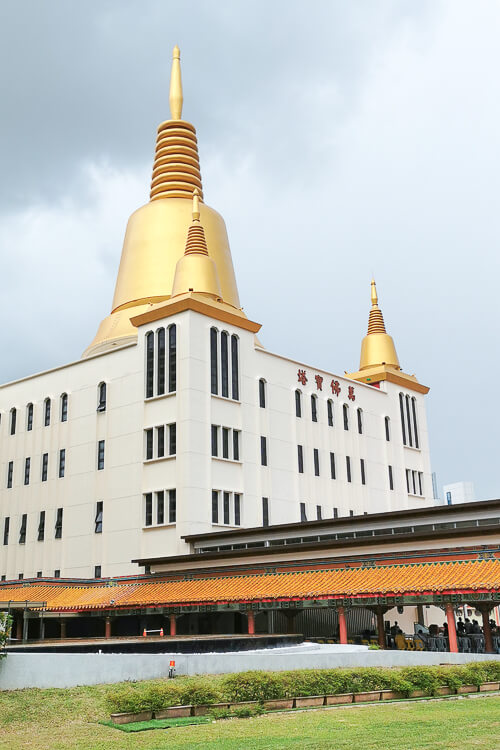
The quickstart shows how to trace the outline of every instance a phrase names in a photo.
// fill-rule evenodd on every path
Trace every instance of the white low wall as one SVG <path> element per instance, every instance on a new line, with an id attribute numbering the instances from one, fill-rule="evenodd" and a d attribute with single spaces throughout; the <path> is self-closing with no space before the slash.
<path id="1" fill-rule="evenodd" d="M 424 664 L 462 663 L 485 660 L 500 660 L 500 655 L 478 654 L 456 654 L 442 653 L 368 650 L 364 647 L 346 647 L 330 645 L 305 644 L 303 646 L 248 652 L 189 654 L 97 654 L 12 653 L 0 662 L 0 690 L 6 690 L 33 687 L 45 688 L 64 687 L 149 679 L 167 676 L 170 660 L 175 660 L 177 674 L 228 673 L 253 669 L 272 670 L 287 670 L 303 668 L 323 668 L 369 666 L 408 666 Z"/>

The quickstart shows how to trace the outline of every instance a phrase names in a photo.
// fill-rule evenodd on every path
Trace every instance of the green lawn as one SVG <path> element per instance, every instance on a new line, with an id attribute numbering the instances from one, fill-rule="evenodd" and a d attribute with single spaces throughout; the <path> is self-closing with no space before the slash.
<path id="1" fill-rule="evenodd" d="M 500 746 L 500 697 L 496 696 L 460 700 L 402 703 L 268 715 L 250 719 L 234 719 L 213 724 L 127 734 L 96 722 L 109 717 L 104 702 L 107 686 L 62 690 L 25 690 L 0 693 L 0 749 L 32 748 L 94 750 L 140 748 L 219 750 L 253 750 L 291 748 L 350 750 L 450 750 L 477 749 L 492 750 Z"/>

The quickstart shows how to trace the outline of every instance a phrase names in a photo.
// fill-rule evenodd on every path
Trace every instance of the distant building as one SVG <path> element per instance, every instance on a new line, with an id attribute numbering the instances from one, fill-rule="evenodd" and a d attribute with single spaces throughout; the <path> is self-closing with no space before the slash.
<path id="1" fill-rule="evenodd" d="M 443 488 L 444 503 L 448 505 L 471 502 L 475 501 L 475 492 L 473 482 L 465 482 L 465 481 L 444 485 Z"/>

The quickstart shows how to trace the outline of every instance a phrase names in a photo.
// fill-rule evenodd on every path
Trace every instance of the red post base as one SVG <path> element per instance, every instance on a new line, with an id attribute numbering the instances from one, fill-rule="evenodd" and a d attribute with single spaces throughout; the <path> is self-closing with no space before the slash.
<path id="1" fill-rule="evenodd" d="M 343 606 L 338 608 L 339 630 L 339 640 L 340 644 L 347 644 L 347 627 L 345 615 L 345 610 Z"/>
<path id="2" fill-rule="evenodd" d="M 170 624 L 170 636 L 176 636 L 176 615 L 171 615 L 169 616 Z"/>
<path id="3" fill-rule="evenodd" d="M 247 614 L 248 624 L 248 634 L 250 635 L 254 635 L 255 633 L 255 614 L 253 611 L 249 611 L 245 614 Z"/>
<path id="4" fill-rule="evenodd" d="M 458 646 L 456 629 L 455 618 L 453 607 L 452 603 L 446 603 L 446 612 L 448 628 L 449 648 L 449 653 L 458 653 Z"/>

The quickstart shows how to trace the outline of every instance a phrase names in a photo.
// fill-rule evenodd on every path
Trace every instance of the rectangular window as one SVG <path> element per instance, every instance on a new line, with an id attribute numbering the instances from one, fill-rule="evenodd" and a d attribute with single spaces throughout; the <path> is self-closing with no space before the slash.
<path id="1" fill-rule="evenodd" d="M 161 425 L 156 428 L 157 452 L 157 457 L 160 458 L 164 457 L 165 453 L 165 426 Z"/>
<path id="2" fill-rule="evenodd" d="M 30 480 L 30 465 L 31 461 L 29 457 L 25 459 L 24 485 L 28 485 Z"/>
<path id="3" fill-rule="evenodd" d="M 211 454 L 214 458 L 218 456 L 218 439 L 219 427 L 215 425 L 211 425 Z"/>
<path id="4" fill-rule="evenodd" d="M 176 455 L 176 423 L 171 423 L 173 424 L 168 425 L 169 433 L 169 455 Z"/>
<path id="5" fill-rule="evenodd" d="M 269 526 L 269 502 L 267 497 L 263 497 L 262 500 L 262 516 L 263 520 L 262 523 L 263 527 L 265 527 Z"/>
<path id="6" fill-rule="evenodd" d="M 169 336 L 169 387 L 168 389 L 170 393 L 176 391 L 176 357 L 177 353 L 176 334 L 176 325 L 174 324 L 168 328 Z"/>
<path id="7" fill-rule="evenodd" d="M 168 491 L 169 495 L 169 523 L 176 523 L 176 489 L 171 489 Z"/>
<path id="8" fill-rule="evenodd" d="M 104 440 L 100 440 L 99 442 L 98 440 L 98 455 L 97 468 L 98 470 L 102 470 L 104 469 L 105 447 L 105 442 Z"/>
<path id="9" fill-rule="evenodd" d="M 406 469 L 406 474 L 407 492 L 410 493 L 411 491 L 410 487 L 411 475 L 411 471 L 408 469 Z"/>
<path id="10" fill-rule="evenodd" d="M 229 396 L 229 365 L 228 336 L 227 332 L 221 332 L 221 394 L 224 398 Z"/>
<path id="11" fill-rule="evenodd" d="M 9 535 L 10 521 L 10 517 L 5 517 L 4 522 L 3 545 L 8 545 Z"/>
<path id="12" fill-rule="evenodd" d="M 300 504 L 300 520 L 303 522 L 307 521 L 306 506 L 306 504 L 302 502 Z"/>
<path id="13" fill-rule="evenodd" d="M 416 481 L 417 477 L 417 473 L 416 471 L 412 471 L 412 478 L 413 494 L 417 495 L 417 483 Z"/>
<path id="14" fill-rule="evenodd" d="M 315 448 L 314 450 L 313 448 L 314 466 L 314 470 L 315 476 L 319 476 L 320 474 L 319 459 L 319 450 Z"/>
<path id="15" fill-rule="evenodd" d="M 45 401 L 44 418 L 44 423 L 45 427 L 50 425 L 51 411 L 51 401 L 48 397 Z"/>
<path id="16" fill-rule="evenodd" d="M 223 524 L 230 524 L 230 492 L 223 492 Z"/>
<path id="17" fill-rule="evenodd" d="M 304 473 L 303 451 L 303 446 L 298 444 L 297 448 L 298 454 L 298 472 L 300 473 Z"/>
<path id="18" fill-rule="evenodd" d="M 259 381 L 259 402 L 260 408 L 265 408 L 266 406 L 265 382 L 262 378 L 261 378 Z"/>
<path id="19" fill-rule="evenodd" d="M 149 460 L 153 458 L 153 429 L 151 428 L 145 430 L 146 442 L 146 460 Z"/>
<path id="20" fill-rule="evenodd" d="M 351 470 L 351 464 L 350 457 L 346 455 L 346 467 L 347 481 L 350 482 L 352 481 Z"/>
<path id="21" fill-rule="evenodd" d="M 155 344 L 153 331 L 146 334 L 146 398 L 151 398 L 154 394 L 154 348 Z"/>
<path id="22" fill-rule="evenodd" d="M 13 461 L 9 461 L 8 466 L 7 487 L 8 488 L 12 488 L 13 484 L 13 473 L 14 463 Z"/>
<path id="23" fill-rule="evenodd" d="M 327 400 L 327 417 L 328 425 L 332 427 L 334 426 L 334 418 L 333 403 L 331 400 Z"/>
<path id="24" fill-rule="evenodd" d="M 313 422 L 317 422 L 317 399 L 315 395 L 311 395 L 311 417 Z"/>
<path id="25" fill-rule="evenodd" d="M 55 528 L 55 538 L 58 539 L 62 538 L 63 516 L 63 508 L 58 508 L 57 510 Z"/>
<path id="26" fill-rule="evenodd" d="M 54 578 L 60 578 L 60 569 L 56 569 L 55 571 L 54 569 Z"/>
<path id="27" fill-rule="evenodd" d="M 219 520 L 219 492 L 216 490 L 212 490 L 212 523 L 218 524 Z"/>
<path id="28" fill-rule="evenodd" d="M 44 453 L 42 456 L 42 464 L 41 481 L 43 482 L 47 481 L 48 473 L 48 453 Z"/>
<path id="29" fill-rule="evenodd" d="M 335 454 L 332 452 L 330 452 L 330 461 L 331 475 L 331 479 L 336 479 L 336 471 Z"/>
<path id="30" fill-rule="evenodd" d="M 384 420 L 385 426 L 385 433 L 386 441 L 390 441 L 390 419 L 387 415 Z"/>
<path id="31" fill-rule="evenodd" d="M 38 578 L 42 578 L 42 571 L 38 571 L 36 577 Z"/>
<path id="32" fill-rule="evenodd" d="M 343 406 L 343 426 L 345 431 L 349 431 L 349 408 L 346 403 Z"/>
<path id="33" fill-rule="evenodd" d="M 66 453 L 65 449 L 60 449 L 59 454 L 59 478 L 63 478 L 65 475 L 65 453 Z"/>
<path id="34" fill-rule="evenodd" d="M 413 423 L 415 443 L 415 447 L 419 449 L 419 441 L 417 425 L 416 401 L 416 397 L 412 397 L 412 409 Z"/>
<path id="35" fill-rule="evenodd" d="M 319 505 L 317 505 L 316 508 L 317 516 L 317 520 L 322 520 L 322 507 Z"/>
<path id="36" fill-rule="evenodd" d="M 261 463 L 263 466 L 267 466 L 267 438 L 263 436 L 262 435 L 260 439 L 261 443 Z"/>
<path id="37" fill-rule="evenodd" d="M 407 429 L 408 433 L 409 445 L 413 448 L 413 443 L 412 430 L 410 414 L 410 398 L 407 394 L 405 398 L 406 402 Z"/>
<path id="38" fill-rule="evenodd" d="M 352 517 L 354 516 L 354 512 L 353 510 L 349 510 L 349 516 Z"/>
<path id="39" fill-rule="evenodd" d="M 155 493 L 156 495 L 156 521 L 157 525 L 162 525 L 165 521 L 165 502 L 164 491 L 159 491 Z"/>
<path id="40" fill-rule="evenodd" d="M 239 526 L 241 525 L 241 495 L 235 492 L 234 497 L 234 525 Z"/>
<path id="41" fill-rule="evenodd" d="M 418 477 L 419 493 L 422 497 L 423 495 L 423 474 L 422 472 L 418 472 Z"/>
<path id="42" fill-rule="evenodd" d="M 17 412 L 15 408 L 13 408 L 10 413 L 10 435 L 14 435 L 16 432 L 16 422 Z"/>
<path id="43" fill-rule="evenodd" d="M 145 494 L 145 526 L 151 526 L 153 521 L 153 497 L 151 492 Z"/>
<path id="44" fill-rule="evenodd" d="M 211 373 L 211 393 L 217 395 L 218 393 L 218 333 L 215 328 L 211 328 L 210 333 L 210 351 Z"/>
<path id="45" fill-rule="evenodd" d="M 42 541 L 44 540 L 45 528 L 45 511 L 40 511 L 38 529 L 37 541 Z"/>
<path id="46" fill-rule="evenodd" d="M 26 540 L 27 518 L 27 514 L 23 514 L 22 517 L 19 536 L 19 544 L 25 544 Z"/>
<path id="47" fill-rule="evenodd" d="M 162 396 L 165 392 L 165 366 L 166 356 L 165 333 L 165 328 L 160 328 L 157 332 L 157 394 Z"/>
<path id="48" fill-rule="evenodd" d="M 63 394 L 61 397 L 61 422 L 66 422 L 68 417 L 68 398 L 67 394 Z"/>
<path id="49" fill-rule="evenodd" d="M 388 467 L 389 484 L 389 488 L 390 490 L 394 490 L 393 473 L 392 467 L 390 464 Z"/>
<path id="50" fill-rule="evenodd" d="M 233 334 L 231 338 L 231 352 L 232 374 L 232 398 L 235 400 L 239 400 L 239 372 L 238 349 L 238 340 L 237 336 Z"/>
<path id="51" fill-rule="evenodd" d="M 365 460 L 364 459 L 360 459 L 361 482 L 364 486 L 366 483 L 365 462 Z"/>
<path id="52" fill-rule="evenodd" d="M 240 432 L 237 430 L 233 430 L 233 458 L 236 462 L 240 460 L 239 442 Z"/>
<path id="53" fill-rule="evenodd" d="M 335 507 L 333 509 L 333 518 L 338 518 L 338 509 L 339 508 Z"/>
<path id="54" fill-rule="evenodd" d="M 33 404 L 30 403 L 28 406 L 27 417 L 27 431 L 32 431 L 33 425 L 33 411 L 34 409 Z"/>
<path id="55" fill-rule="evenodd" d="M 227 459 L 229 456 L 229 429 L 224 427 L 222 429 L 222 457 Z"/>
<path id="56" fill-rule="evenodd" d="M 101 567 L 100 565 L 96 565 L 94 569 L 94 578 L 101 578 L 102 573 L 101 572 Z"/>
<path id="57" fill-rule="evenodd" d="M 402 393 L 399 394 L 400 410 L 401 422 L 402 432 L 403 444 L 405 445 L 407 444 L 406 435 L 405 419 L 404 406 L 404 397 Z"/>
<path id="58" fill-rule="evenodd" d="M 300 390 L 296 390 L 295 393 L 295 406 L 296 416 L 297 418 L 301 418 L 301 394 Z"/>
<path id="59" fill-rule="evenodd" d="M 96 506 L 95 522 L 95 526 L 94 530 L 96 534 L 102 533 L 103 523 L 103 501 L 97 501 Z"/>

